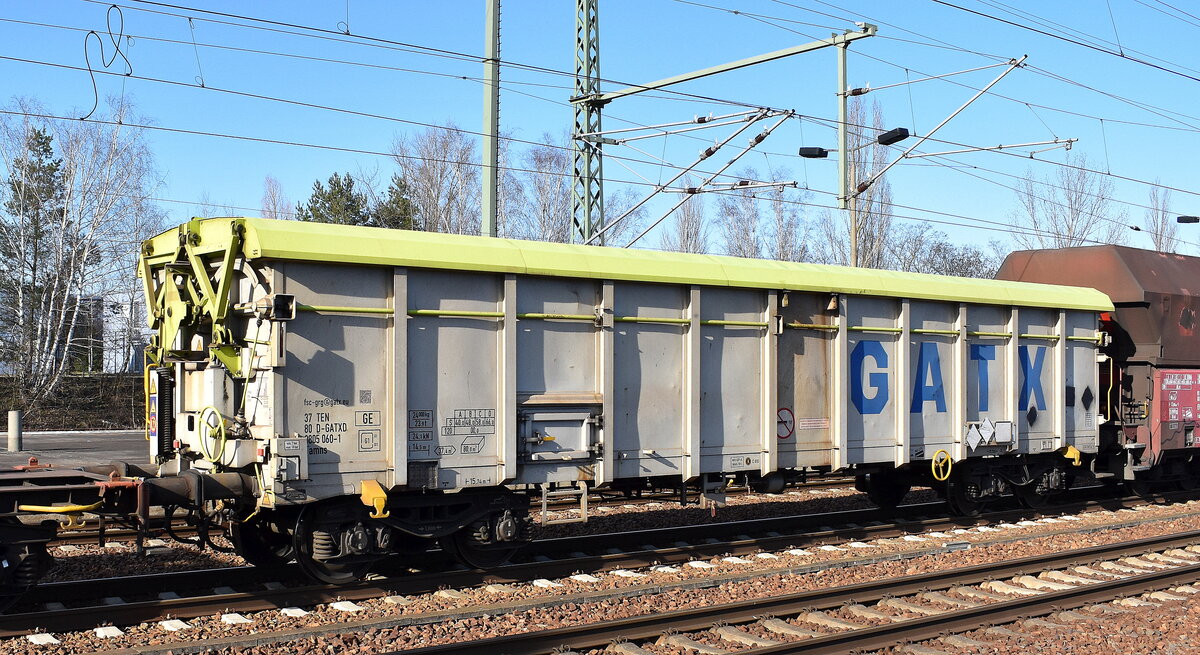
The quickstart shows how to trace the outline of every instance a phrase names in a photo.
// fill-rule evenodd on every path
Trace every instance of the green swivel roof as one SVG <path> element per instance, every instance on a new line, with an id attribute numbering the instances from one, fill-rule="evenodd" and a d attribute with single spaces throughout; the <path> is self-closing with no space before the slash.
<path id="1" fill-rule="evenodd" d="M 199 236 L 198 253 L 221 251 L 234 223 L 244 226 L 244 256 L 253 259 L 293 260 L 347 264 L 397 266 L 566 277 L 822 292 L 1015 306 L 1025 306 L 1111 312 L 1113 305 L 1105 294 L 1090 288 L 976 279 L 781 261 L 562 244 L 544 242 L 253 218 L 201 218 L 150 239 L 143 250 L 150 266 L 167 262 L 179 241 L 179 231 L 186 229 Z"/>

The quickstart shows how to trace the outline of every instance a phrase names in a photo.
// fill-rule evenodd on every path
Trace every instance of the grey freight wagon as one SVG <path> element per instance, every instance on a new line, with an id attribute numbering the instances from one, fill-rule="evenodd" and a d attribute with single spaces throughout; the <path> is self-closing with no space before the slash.
<path id="1" fill-rule="evenodd" d="M 258 560 L 295 556 L 318 578 L 352 579 L 384 552 L 423 547 L 435 538 L 473 564 L 500 562 L 526 534 L 527 500 L 513 489 L 660 484 L 715 491 L 729 474 L 771 489 L 802 470 L 856 472 L 875 499 L 884 500 L 913 482 L 939 485 L 964 512 L 999 492 L 1057 491 L 1072 467 L 1097 448 L 1098 424 L 1098 313 L 1113 309 L 1105 295 L 1089 289 L 723 257 L 665 253 L 247 218 L 192 220 L 145 243 L 141 265 L 154 337 L 148 376 L 152 455 L 161 475 L 188 475 L 238 502 L 225 502 L 241 549 Z"/>

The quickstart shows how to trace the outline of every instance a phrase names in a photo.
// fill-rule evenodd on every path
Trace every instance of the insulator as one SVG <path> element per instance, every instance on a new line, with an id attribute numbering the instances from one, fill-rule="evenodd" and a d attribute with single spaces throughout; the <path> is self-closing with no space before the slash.
<path id="1" fill-rule="evenodd" d="M 768 136 L 768 132 L 764 131 L 750 139 L 750 145 L 752 146 L 762 142 Z"/>
<path id="2" fill-rule="evenodd" d="M 858 88 L 854 88 L 848 91 L 847 95 L 851 97 L 864 95 L 870 91 L 870 87 L 862 87 Z"/>
<path id="3" fill-rule="evenodd" d="M 713 145 L 704 150 L 700 155 L 700 159 L 705 159 L 711 156 L 717 152 L 718 146 Z"/>

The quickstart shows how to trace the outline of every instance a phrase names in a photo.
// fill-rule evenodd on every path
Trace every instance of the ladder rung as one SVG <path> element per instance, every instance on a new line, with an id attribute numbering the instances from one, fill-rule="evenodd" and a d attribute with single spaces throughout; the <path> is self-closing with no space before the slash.
<path id="1" fill-rule="evenodd" d="M 542 496 L 541 525 L 549 525 L 571 523 L 586 523 L 588 519 L 587 503 L 588 499 L 588 491 L 586 487 L 554 490 L 542 489 Z M 580 514 L 579 518 L 548 519 L 548 501 L 553 498 L 565 498 L 568 497 L 578 497 Z"/>

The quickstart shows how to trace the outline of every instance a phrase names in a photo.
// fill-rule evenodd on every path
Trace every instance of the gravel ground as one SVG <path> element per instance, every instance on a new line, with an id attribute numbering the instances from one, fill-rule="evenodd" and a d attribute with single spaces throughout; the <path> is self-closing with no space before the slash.
<path id="1" fill-rule="evenodd" d="M 1127 610 L 1119 614 L 1102 613 L 1095 629 L 1084 630 L 1037 628 L 1023 628 L 1025 636 L 998 640 L 996 648 L 982 649 L 976 648 L 965 651 L 971 653 L 1048 652 L 1096 655 L 1127 655 L 1144 654 L 1179 655 L 1200 653 L 1200 604 L 1189 601 L 1168 601 L 1152 611 Z"/>
<path id="2" fill-rule="evenodd" d="M 44 583 L 106 577 L 114 577 L 191 570 L 197 570 L 246 565 L 245 561 L 235 554 L 217 552 L 211 549 L 200 551 L 197 547 L 168 540 L 153 541 L 147 557 L 138 557 L 132 541 L 110 541 L 103 548 L 97 544 L 50 547 L 50 553 L 55 559 L 55 565 L 43 579 Z M 224 538 L 214 537 L 213 542 L 224 547 L 231 546 Z"/>
<path id="3" fill-rule="evenodd" d="M 920 644 L 937 651 L 959 655 L 1006 655 L 1012 653 L 1051 653 L 1068 655 L 1200 655 L 1200 603 L 1187 601 L 1155 601 L 1160 607 L 1134 609 L 1120 608 L 1113 604 L 1095 605 L 1076 611 L 1091 618 L 1083 622 L 1065 623 L 1061 626 L 1007 624 L 1003 627 L 1020 634 L 1016 636 L 999 635 L 980 629 L 960 635 L 988 645 L 982 646 L 953 647 L 936 641 Z M 900 655 L 908 652 L 903 647 L 881 650 L 874 655 Z"/>
<path id="4" fill-rule="evenodd" d="M 1171 514 L 1197 511 L 1197 502 L 1166 507 L 1091 513 L 1078 520 L 1056 519 L 1052 522 L 934 536 L 934 532 L 914 540 L 880 540 L 863 547 L 771 553 L 766 557 L 714 558 L 697 566 L 680 566 L 665 570 L 639 569 L 640 577 L 624 577 L 615 573 L 596 574 L 597 582 L 567 578 L 553 582 L 561 587 L 514 584 L 509 588 L 490 591 L 477 589 L 409 597 L 394 604 L 383 600 L 357 601 L 362 609 L 348 614 L 326 606 L 315 607 L 307 616 L 291 619 L 274 610 L 248 615 L 254 623 L 237 625 L 225 624 L 217 616 L 189 620 L 190 628 L 177 633 L 166 632 L 156 623 L 130 627 L 122 637 L 101 640 L 89 632 L 57 636 L 63 643 L 55 647 L 36 646 L 19 637 L 0 643 L 0 650 L 10 653 L 79 653 L 114 648 L 222 638 L 287 629 L 315 628 L 358 621 L 406 618 L 427 623 L 302 639 L 278 645 L 227 648 L 221 653 L 313 653 L 376 652 L 385 648 L 409 648 L 458 640 L 463 635 L 503 635 L 604 618 L 608 620 L 738 600 L 955 568 L 969 565 L 1200 528 L 1200 515 L 1170 519 Z M 506 612 L 494 607 L 484 616 L 437 621 L 423 615 L 445 610 L 467 610 L 487 604 L 526 601 L 538 599 L 553 607 Z M 980 544 L 968 550 L 916 556 L 910 559 L 866 563 L 847 560 L 926 548 L 952 541 L 968 541 Z M 554 597 L 622 588 L 630 596 L 589 602 L 578 600 L 555 605 Z M 665 588 L 672 585 L 724 576 L 739 578 L 699 589 Z M 834 564 L 833 559 L 841 566 L 798 575 L 773 573 L 770 569 Z M 1153 517 L 1154 521 L 1133 527 L 1098 529 L 1103 525 Z M 1001 538 L 1021 540 L 1004 543 L 980 543 Z M 645 593 L 638 596 L 637 587 L 655 587 Z M 1036 536 L 1055 529 L 1061 534 Z"/>

